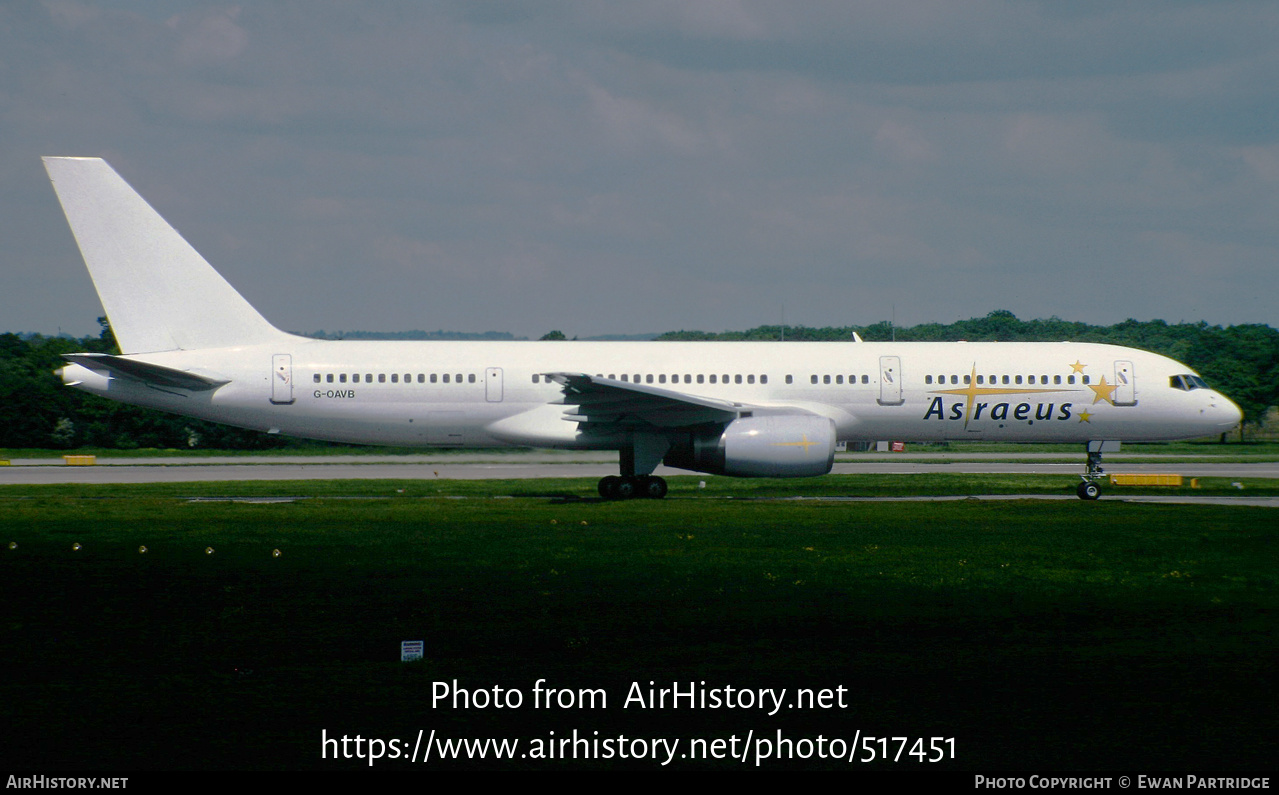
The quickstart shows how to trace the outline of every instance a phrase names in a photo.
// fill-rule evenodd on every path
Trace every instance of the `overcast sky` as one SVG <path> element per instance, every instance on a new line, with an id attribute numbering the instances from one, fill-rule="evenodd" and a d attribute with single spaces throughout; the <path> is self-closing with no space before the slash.
<path id="1" fill-rule="evenodd" d="M 93 334 L 102 312 L 41 164 L 40 155 L 103 156 L 274 324 L 287 330 L 500 330 L 524 336 L 742 329 L 764 324 L 836 325 L 949 321 L 1007 308 L 1022 318 L 1054 316 L 1104 325 L 1129 318 L 1279 325 L 1279 2 L 980 2 L 759 2 L 727 0 L 592 2 L 121 2 L 4 0 L 0 5 L 0 330 Z"/>

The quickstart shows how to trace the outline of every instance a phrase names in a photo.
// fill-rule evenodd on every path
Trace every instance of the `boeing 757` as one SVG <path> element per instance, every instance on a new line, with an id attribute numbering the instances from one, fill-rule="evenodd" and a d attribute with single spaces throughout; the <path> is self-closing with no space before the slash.
<path id="1" fill-rule="evenodd" d="M 1224 433 L 1241 422 L 1241 410 L 1188 367 L 1162 355 L 1125 347 L 1080 343 L 729 342 L 325 341 L 288 334 L 270 324 L 101 158 L 48 157 L 43 160 L 119 345 L 122 354 L 75 353 L 59 372 L 66 385 L 119 401 L 245 428 L 312 439 L 364 444 L 434 447 L 530 447 L 619 451 L 619 475 L 602 478 L 597 489 L 604 499 L 666 496 L 667 483 L 653 472 L 659 466 L 740 477 L 804 477 L 829 473 L 838 441 L 931 442 L 965 440 L 1085 444 L 1087 464 L 1077 491 L 1084 500 L 1099 497 L 1102 455 L 1125 441 L 1142 442 L 1184 439 Z"/>

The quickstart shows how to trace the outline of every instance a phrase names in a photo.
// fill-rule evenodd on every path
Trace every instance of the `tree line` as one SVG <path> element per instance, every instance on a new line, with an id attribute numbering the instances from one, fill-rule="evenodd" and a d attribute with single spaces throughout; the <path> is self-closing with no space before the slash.
<path id="1" fill-rule="evenodd" d="M 1259 423 L 1269 407 L 1279 405 L 1279 330 L 1260 324 L 1230 326 L 1129 320 L 1110 326 L 1095 326 L 1053 318 L 1022 321 L 1008 311 L 995 311 L 986 316 L 947 324 L 928 324 L 895 328 L 886 321 L 866 326 L 825 327 L 761 326 L 747 331 L 715 333 L 682 330 L 657 336 L 657 340 L 784 340 L 789 342 L 851 340 L 855 331 L 865 341 L 1070 341 L 1112 343 L 1161 353 L 1189 365 L 1243 408 L 1246 422 Z M 107 448 L 260 449 L 286 447 L 298 441 L 131 406 L 63 386 L 55 371 L 66 364 L 60 354 L 76 352 L 119 353 L 106 319 L 100 317 L 101 335 L 78 338 L 59 336 L 0 334 L 0 448 L 75 448 L 83 446 Z"/>
<path id="2" fill-rule="evenodd" d="M 82 446 L 115 449 L 157 448 L 162 449 L 265 449 L 283 447 L 292 442 L 279 436 L 245 430 L 124 404 L 64 386 L 55 371 L 68 363 L 60 355 L 77 352 L 120 353 L 105 318 L 98 318 L 103 330 L 98 337 L 74 338 L 63 336 L 0 334 L 0 448 L 74 449 Z"/>

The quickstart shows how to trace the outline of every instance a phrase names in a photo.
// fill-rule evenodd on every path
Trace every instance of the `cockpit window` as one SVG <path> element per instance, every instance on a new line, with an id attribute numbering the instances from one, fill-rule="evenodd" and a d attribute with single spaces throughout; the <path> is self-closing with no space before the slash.
<path id="1" fill-rule="evenodd" d="M 1205 389 L 1209 388 L 1205 381 L 1199 376 L 1191 374 L 1182 374 L 1170 376 L 1170 385 L 1172 388 L 1184 391 L 1189 391 L 1197 389 Z"/>

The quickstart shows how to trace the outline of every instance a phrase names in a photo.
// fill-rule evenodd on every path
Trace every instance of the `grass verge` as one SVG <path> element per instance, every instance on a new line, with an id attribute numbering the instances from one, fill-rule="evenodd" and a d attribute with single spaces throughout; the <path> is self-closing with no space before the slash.
<path id="1" fill-rule="evenodd" d="M 1273 766 L 1276 551 L 1274 511 L 1258 508 L 1066 502 L 870 503 L 699 499 L 694 478 L 665 502 L 606 503 L 559 497 L 583 482 L 390 482 L 206 484 L 225 494 L 261 489 L 257 497 L 305 492 L 310 499 L 283 503 L 189 502 L 193 484 L 0 490 L 0 557 L 7 756 L 35 769 L 275 769 L 367 767 L 367 761 L 321 759 L 321 733 L 412 740 L 420 728 L 451 738 L 512 737 L 526 750 L 552 737 L 668 738 L 688 750 L 695 739 L 895 737 L 954 737 L 955 759 L 931 765 L 913 758 L 869 764 L 890 769 L 1105 770 L 1265 769 Z M 709 687 L 842 690 L 843 705 L 820 708 L 642 708 L 625 697 L 654 688 L 703 682 Z M 438 761 L 427 768 L 529 769 L 662 768 L 660 761 L 609 759 Z M 453 680 L 468 690 L 518 689 L 525 699 L 520 708 L 456 708 L 431 696 Z M 607 706 L 536 709 L 531 702 L 538 678 L 553 687 L 605 693 Z M 850 768 L 850 763 L 811 758 L 763 761 L 762 769 Z M 676 758 L 674 769 L 754 769 L 737 761 Z M 397 645 L 406 638 L 426 640 L 426 660 L 401 665 Z M 896 489 L 891 480 L 863 484 L 868 492 Z M 439 496 L 431 488 L 470 490 Z"/>

